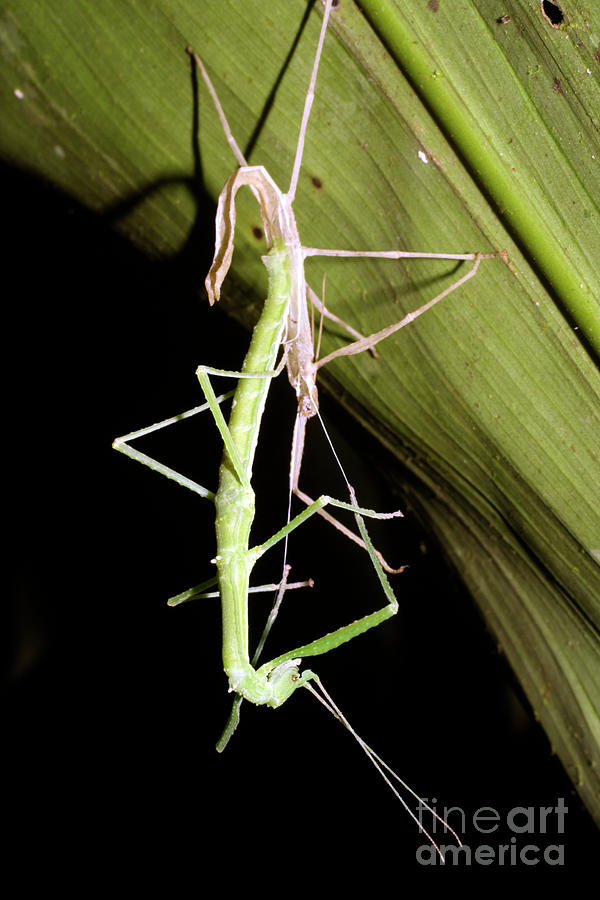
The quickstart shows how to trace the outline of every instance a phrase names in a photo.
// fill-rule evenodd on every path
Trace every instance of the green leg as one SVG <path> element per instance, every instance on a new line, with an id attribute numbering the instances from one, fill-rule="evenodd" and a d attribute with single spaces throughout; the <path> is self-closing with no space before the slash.
<path id="1" fill-rule="evenodd" d="M 236 447 L 231 437 L 231 433 L 220 408 L 220 399 L 216 397 L 209 378 L 209 374 L 235 378 L 259 378 L 263 379 L 275 377 L 283 366 L 272 372 L 253 374 L 224 370 L 203 366 L 199 366 L 196 372 L 199 381 L 228 454 L 239 480 L 244 489 L 251 490 L 249 479 Z"/>
<path id="2" fill-rule="evenodd" d="M 389 513 L 379 513 L 374 510 L 360 507 L 354 502 L 350 503 L 338 500 L 327 495 L 322 495 L 301 512 L 265 542 L 248 551 L 257 559 L 316 513 L 327 506 L 332 506 L 353 512 L 358 521 L 361 516 L 378 519 L 385 519 L 403 516 L 400 511 Z M 376 553 L 369 539 L 365 541 L 370 557 L 377 559 Z M 351 497 L 355 498 L 354 492 L 351 487 Z M 381 569 L 379 561 L 376 568 Z"/>
<path id="3" fill-rule="evenodd" d="M 235 390 L 216 396 L 208 377 L 208 373 L 237 378 L 258 377 L 262 378 L 276 376 L 277 371 L 256 376 L 202 366 L 196 371 L 207 402 L 177 415 L 117 438 L 112 443 L 113 448 L 131 458 L 207 499 L 214 500 L 215 494 L 211 491 L 153 458 L 131 446 L 129 442 L 150 434 L 183 420 L 210 409 L 221 436 L 236 468 L 236 472 L 242 483 L 248 482 L 238 454 L 231 442 L 229 431 L 219 405 L 234 395 Z"/>
<path id="4" fill-rule="evenodd" d="M 239 723 L 240 717 L 240 708 L 244 698 L 240 695 L 236 695 L 228 720 L 221 736 L 216 745 L 216 749 L 220 754 L 224 750 L 236 729 Z"/>
<path id="5" fill-rule="evenodd" d="M 220 591 L 207 591 L 208 588 L 213 587 L 218 584 L 218 578 L 215 576 L 171 598 L 167 601 L 167 605 L 173 607 L 194 599 L 204 599 L 220 597 Z M 281 583 L 271 583 L 247 588 L 249 594 L 258 593 L 272 593 L 281 589 Z M 285 583 L 285 591 L 292 590 L 304 587 L 312 586 L 312 580 L 307 581 L 292 583 Z"/>
<path id="6" fill-rule="evenodd" d="M 257 672 L 266 676 L 275 668 L 292 659 L 322 654 L 348 641 L 381 623 L 397 613 L 398 604 L 390 584 L 378 558 L 362 516 L 370 516 L 374 512 L 358 507 L 353 489 L 350 487 L 352 503 L 348 504 L 327 497 L 321 498 L 289 524 L 295 527 L 309 515 L 314 514 L 328 502 L 341 508 L 351 509 L 354 513 L 357 524 L 385 595 L 388 601 L 387 606 L 336 630 L 312 642 L 293 649 L 263 665 Z M 314 677 L 314 673 L 307 671 L 304 679 L 301 683 Z"/>
<path id="7" fill-rule="evenodd" d="M 112 445 L 114 449 L 160 473 L 193 491 L 203 497 L 214 501 L 215 494 L 211 491 L 147 455 L 130 446 L 129 442 L 154 432 L 212 408 L 209 402 L 154 424 L 122 436 L 115 439 Z M 216 406 L 232 396 L 234 391 L 216 397 L 213 395 Z"/>

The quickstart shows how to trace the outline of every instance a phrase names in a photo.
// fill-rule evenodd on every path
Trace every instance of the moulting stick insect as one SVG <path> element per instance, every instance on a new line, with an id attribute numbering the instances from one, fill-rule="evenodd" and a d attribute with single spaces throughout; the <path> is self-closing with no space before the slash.
<path id="1" fill-rule="evenodd" d="M 399 607 L 385 572 L 395 572 L 374 548 L 364 518 L 386 519 L 402 515 L 400 511 L 381 513 L 358 506 L 354 491 L 346 479 L 350 499 L 342 500 L 323 495 L 314 501 L 298 487 L 306 420 L 318 414 L 316 371 L 335 358 L 371 350 L 380 342 L 414 320 L 475 275 L 483 259 L 501 254 L 339 250 L 305 247 L 300 240 L 293 210 L 307 129 L 332 1 L 327 0 L 303 113 L 289 189 L 283 193 L 263 166 L 249 166 L 232 133 L 203 61 L 189 48 L 213 100 L 225 135 L 240 167 L 227 181 L 219 197 L 216 219 L 215 257 L 205 282 L 210 304 L 219 299 L 221 286 L 232 261 L 236 218 L 235 195 L 242 186 L 249 186 L 259 205 L 268 252 L 263 258 L 268 274 L 268 293 L 240 373 L 201 365 L 196 372 L 207 403 L 181 414 L 117 439 L 112 446 L 214 502 L 216 509 L 217 575 L 170 600 L 172 606 L 195 597 L 221 596 L 223 623 L 223 662 L 231 690 L 237 695 L 231 716 L 216 749 L 223 749 L 237 726 L 242 699 L 278 708 L 300 687 L 307 687 L 351 733 L 423 832 L 420 822 L 391 782 L 393 778 L 414 797 L 418 797 L 370 748 L 349 724 L 312 670 L 300 668 L 303 658 L 325 653 L 392 617 Z M 279 584 L 250 588 L 250 578 L 255 561 L 316 513 L 323 515 L 367 551 L 387 601 L 385 606 L 311 642 L 294 648 L 258 666 L 258 659 L 285 592 L 309 583 L 288 583 L 289 566 L 286 561 Z M 324 315 L 334 318 L 305 283 L 304 260 L 311 256 L 401 258 L 429 258 L 472 262 L 466 274 L 416 311 L 375 334 L 363 336 L 346 326 L 356 340 L 315 361 L 307 302 L 308 294 Z M 286 367 L 298 404 L 290 470 L 290 490 L 305 502 L 307 507 L 261 545 L 248 546 L 256 501 L 251 483 L 254 457 L 270 383 Z M 224 444 L 216 494 L 130 446 L 131 441 L 209 408 Z M 248 593 L 276 588 L 277 599 L 254 657 L 250 658 L 248 635 Z M 210 376 L 223 376 L 237 380 L 237 388 L 228 394 L 216 396 Z M 355 517 L 358 534 L 348 529 L 326 510 L 331 507 L 350 511 Z M 228 423 L 222 413 L 221 402 L 234 396 Z"/>

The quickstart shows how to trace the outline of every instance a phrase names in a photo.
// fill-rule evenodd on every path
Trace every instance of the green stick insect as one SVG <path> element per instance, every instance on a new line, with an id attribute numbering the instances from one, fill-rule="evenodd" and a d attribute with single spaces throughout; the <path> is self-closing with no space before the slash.
<path id="1" fill-rule="evenodd" d="M 235 197 L 241 186 L 249 186 L 259 205 L 268 251 L 263 260 L 268 272 L 268 293 L 240 373 L 201 365 L 196 372 L 207 403 L 174 417 L 116 439 L 112 446 L 216 504 L 217 576 L 169 600 L 171 606 L 196 597 L 221 596 L 223 629 L 223 663 L 231 690 L 237 695 L 230 718 L 216 749 L 223 750 L 237 726 L 242 699 L 278 708 L 300 687 L 308 688 L 349 730 L 422 831 L 426 831 L 392 783 L 392 778 L 414 797 L 420 799 L 355 732 L 311 669 L 301 669 L 302 658 L 323 654 L 389 619 L 399 608 L 386 574 L 392 570 L 373 546 L 364 519 L 401 517 L 402 512 L 380 513 L 359 506 L 353 489 L 348 482 L 349 502 L 324 495 L 313 501 L 298 486 L 306 420 L 318 414 L 316 371 L 335 357 L 363 352 L 408 324 L 475 275 L 482 259 L 500 254 L 439 254 L 399 251 L 358 251 L 309 248 L 302 245 L 294 217 L 293 206 L 303 154 L 305 138 L 332 0 L 326 0 L 321 30 L 305 103 L 290 185 L 283 194 L 263 166 L 249 166 L 233 136 L 213 86 L 201 59 L 189 48 L 211 95 L 228 141 L 240 167 L 227 181 L 217 201 L 215 256 L 205 282 L 210 303 L 219 300 L 220 290 L 232 259 L 236 218 Z M 367 551 L 387 601 L 384 607 L 315 640 L 280 655 L 256 668 L 258 658 L 285 592 L 308 583 L 288 583 L 289 566 L 286 561 L 279 584 L 250 588 L 250 575 L 257 560 L 316 513 L 323 515 Z M 419 309 L 384 330 L 366 337 L 345 326 L 357 340 L 315 362 L 307 305 L 307 293 L 323 314 L 336 321 L 305 283 L 304 259 L 315 255 L 340 257 L 429 258 L 472 261 L 473 265 L 463 277 Z M 286 368 L 298 402 L 290 471 L 290 489 L 308 505 L 263 544 L 248 546 L 256 502 L 251 484 L 252 466 L 271 379 Z M 210 409 L 224 444 L 216 494 L 130 446 L 131 441 L 205 410 Z M 254 657 L 250 659 L 248 632 L 248 593 L 276 588 L 276 602 Z M 358 535 L 345 527 L 326 511 L 326 506 L 351 511 L 357 523 Z M 212 374 L 238 379 L 235 391 L 216 397 L 211 381 Z M 234 396 L 229 422 L 223 417 L 221 402 Z M 431 836 L 424 832 L 441 855 Z M 458 842 L 458 836 L 443 822 Z"/>

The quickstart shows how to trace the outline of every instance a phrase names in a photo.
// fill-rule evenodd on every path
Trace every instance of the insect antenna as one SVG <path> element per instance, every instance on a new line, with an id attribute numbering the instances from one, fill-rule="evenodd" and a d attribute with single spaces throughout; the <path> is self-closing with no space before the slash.
<path id="1" fill-rule="evenodd" d="M 459 847 L 462 847 L 462 843 L 458 835 L 450 825 L 411 788 L 398 775 L 386 762 L 379 757 L 354 729 L 326 690 L 318 677 L 314 675 L 313 680 L 318 687 L 317 691 L 309 681 L 303 684 L 323 706 L 350 732 L 373 765 L 406 811 L 431 843 L 440 857 L 441 861 L 445 862 L 444 856 L 440 848 L 432 836 L 424 827 L 418 816 L 414 813 L 393 783 L 391 779 L 395 780 L 404 790 L 420 803 L 420 809 L 425 809 L 433 815 L 455 839 Z"/>

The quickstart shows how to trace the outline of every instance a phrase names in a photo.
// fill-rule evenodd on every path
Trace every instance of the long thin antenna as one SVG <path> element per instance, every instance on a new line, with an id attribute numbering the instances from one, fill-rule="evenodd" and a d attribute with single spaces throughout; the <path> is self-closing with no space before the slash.
<path id="1" fill-rule="evenodd" d="M 446 862 L 440 848 L 429 832 L 425 829 L 420 820 L 410 808 L 405 800 L 392 783 L 386 772 L 400 784 L 402 788 L 417 800 L 422 808 L 430 812 L 453 836 L 461 848 L 462 843 L 458 835 L 444 819 L 436 813 L 434 809 L 424 802 L 422 798 L 394 772 L 389 765 L 376 754 L 357 733 L 346 718 L 325 689 L 320 679 L 315 675 L 313 678 L 322 693 L 322 697 L 308 681 L 304 685 L 327 710 L 350 732 L 401 804 L 430 842 L 437 852 L 442 862 Z"/>

